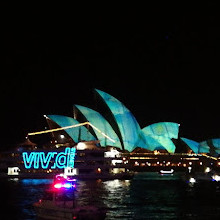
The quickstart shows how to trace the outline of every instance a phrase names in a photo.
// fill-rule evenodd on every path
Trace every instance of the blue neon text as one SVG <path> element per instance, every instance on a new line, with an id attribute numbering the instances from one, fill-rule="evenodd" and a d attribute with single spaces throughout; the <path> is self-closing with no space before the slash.
<path id="1" fill-rule="evenodd" d="M 41 168 L 44 169 L 49 169 L 47 168 L 54 169 L 62 169 L 67 167 L 71 167 L 74 168 L 74 165 L 76 148 L 67 148 L 66 147 L 65 152 L 47 152 L 49 153 L 41 152 L 30 152 L 32 153 L 23 152 L 22 155 L 25 168 L 28 169 L 32 168 L 37 169 Z"/>

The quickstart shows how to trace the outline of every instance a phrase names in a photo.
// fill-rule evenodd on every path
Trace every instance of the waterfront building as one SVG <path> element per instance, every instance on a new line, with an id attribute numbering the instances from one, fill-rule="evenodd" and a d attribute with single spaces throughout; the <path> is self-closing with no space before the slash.
<path id="1" fill-rule="evenodd" d="M 74 105 L 74 112 L 73 117 L 60 115 L 46 115 L 45 118 L 51 130 L 39 132 L 29 134 L 25 142 L 28 146 L 24 147 L 24 143 L 13 151 L 0 153 L 1 161 L 0 168 L 2 172 L 17 175 L 19 170 L 24 173 L 45 173 L 50 174 L 59 173 L 61 169 L 33 169 L 25 170 L 21 155 L 23 151 L 30 150 L 37 152 L 40 150 L 46 153 L 51 150 L 59 152 L 66 147 L 76 147 L 77 151 L 75 165 L 75 169 L 65 169 L 61 171 L 71 174 L 88 173 L 86 174 L 117 173 L 124 172 L 130 169 L 137 170 L 156 170 L 160 167 L 173 167 L 177 170 L 186 170 L 190 167 L 197 167 L 197 169 L 204 169 L 207 167 L 220 168 L 220 163 L 218 158 L 220 153 L 220 139 L 218 138 L 201 142 L 197 142 L 184 137 L 179 137 L 179 133 L 180 125 L 175 122 L 158 122 L 141 128 L 136 119 L 127 107 L 116 98 L 105 92 L 95 89 L 96 92 L 105 104 L 105 110 L 109 114 L 104 115 L 97 111 L 87 107 L 79 105 Z M 45 145 L 40 148 L 28 139 L 33 139 L 33 135 L 48 133 L 52 133 L 50 145 Z M 115 158 L 104 157 L 110 152 L 116 151 L 120 153 Z M 80 113 L 83 117 L 84 121 L 77 119 L 77 117 Z M 110 118 L 105 116 L 110 114 Z"/>
<path id="2" fill-rule="evenodd" d="M 114 146 L 124 151 L 133 152 L 136 148 L 140 148 L 148 150 L 152 152 L 156 150 L 163 152 L 164 151 L 168 153 L 203 153 L 218 157 L 220 150 L 219 138 L 202 142 L 200 143 L 183 137 L 179 137 L 180 124 L 176 122 L 158 122 L 141 128 L 133 114 L 130 111 L 124 104 L 114 97 L 107 93 L 97 89 L 95 91 L 104 102 L 105 112 L 109 113 L 104 116 L 100 113 L 90 108 L 79 105 L 74 105 L 74 118 L 60 115 L 47 115 L 46 118 L 50 128 L 63 127 L 70 126 L 82 122 L 88 121 L 95 126 L 77 127 L 71 128 L 64 130 L 68 137 L 76 143 L 80 140 L 100 140 L 99 147 Z M 84 117 L 84 121 L 77 121 L 76 118 L 80 112 Z M 53 134 L 57 138 L 59 138 L 59 133 Z M 102 132 L 106 134 L 110 139 L 102 135 Z"/>

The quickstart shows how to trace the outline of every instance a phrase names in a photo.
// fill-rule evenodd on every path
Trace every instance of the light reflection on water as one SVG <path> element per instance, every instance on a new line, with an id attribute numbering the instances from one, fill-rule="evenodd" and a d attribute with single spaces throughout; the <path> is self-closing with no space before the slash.
<path id="1" fill-rule="evenodd" d="M 195 187 L 188 187 L 184 181 L 180 179 L 180 174 L 168 175 L 161 175 L 157 173 L 138 173 L 133 180 L 85 181 L 78 181 L 77 186 L 76 197 L 78 205 L 94 205 L 107 208 L 107 215 L 106 219 L 110 220 L 113 219 L 184 219 L 205 219 L 209 218 L 216 219 L 220 219 L 220 192 L 210 185 L 203 185 L 199 188 Z M 45 190 L 52 184 L 52 180 L 44 179 L 9 179 L 7 180 L 0 180 L 1 188 L 2 193 L 6 192 L 7 196 L 5 200 L 1 200 L 0 206 L 2 210 L 0 214 L 0 219 L 37 219 L 32 204 L 41 198 Z M 6 211 L 10 207 L 10 212 Z"/>
<path id="2" fill-rule="evenodd" d="M 52 184 L 53 182 L 53 180 L 51 179 L 22 179 L 21 181 L 22 185 L 31 185 L 29 186 L 34 185 L 43 185 Z"/>

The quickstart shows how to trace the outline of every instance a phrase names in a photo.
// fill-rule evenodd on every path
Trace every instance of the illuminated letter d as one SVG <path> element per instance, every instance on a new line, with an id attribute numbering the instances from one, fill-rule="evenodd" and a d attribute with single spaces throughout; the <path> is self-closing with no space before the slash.
<path id="1" fill-rule="evenodd" d="M 60 169 L 66 168 L 67 156 L 69 154 L 70 150 L 70 148 L 66 148 L 65 150 L 65 154 L 64 152 L 61 152 L 57 155 L 56 160 L 55 162 L 57 167 Z"/>

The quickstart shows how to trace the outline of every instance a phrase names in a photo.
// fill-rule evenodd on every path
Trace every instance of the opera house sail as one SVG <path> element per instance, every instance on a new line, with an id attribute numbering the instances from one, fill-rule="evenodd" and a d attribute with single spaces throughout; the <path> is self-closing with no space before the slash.
<path id="1" fill-rule="evenodd" d="M 117 99 L 109 94 L 100 90 L 96 89 L 96 91 L 101 98 L 103 102 L 107 105 L 107 109 L 113 117 L 113 119 L 119 129 L 115 128 L 113 121 L 109 120 L 109 118 L 104 118 L 102 114 L 90 108 L 84 106 L 78 105 L 74 105 L 74 109 L 78 109 L 85 118 L 90 124 L 93 131 L 91 134 L 87 127 L 80 127 L 68 129 L 67 128 L 66 132 L 73 140 L 76 144 L 78 141 L 80 136 L 82 140 L 99 140 L 101 147 L 110 146 L 117 147 L 122 150 L 125 150 L 131 152 L 137 147 L 145 149 L 152 151 L 157 150 L 165 150 L 170 153 L 174 153 L 176 148 L 172 140 L 178 138 L 179 124 L 172 122 L 161 122 L 152 124 L 141 129 L 136 119 L 129 109 L 124 106 L 122 102 Z M 79 124 L 80 122 L 73 118 L 65 116 L 57 115 L 48 115 L 47 118 L 51 120 L 61 127 L 69 126 Z M 107 136 L 112 138 L 106 138 Z"/>
<path id="2" fill-rule="evenodd" d="M 96 140 L 96 139 L 89 131 L 86 127 L 82 126 L 81 127 L 77 127 L 66 129 L 65 131 L 72 139 L 75 143 L 78 143 L 80 139 L 81 140 L 85 140 L 89 141 Z M 75 119 L 70 117 L 59 115 L 47 115 L 47 118 L 51 120 L 57 124 L 57 125 L 61 127 L 65 127 L 79 124 L 79 122 Z"/>
<path id="3" fill-rule="evenodd" d="M 96 92 L 101 96 L 103 100 L 107 105 L 113 116 L 119 128 L 122 139 L 122 144 L 124 148 L 125 149 L 131 152 L 136 146 L 136 144 L 139 138 L 140 132 L 141 134 L 141 129 L 138 123 L 133 115 L 119 100 L 112 96 L 107 93 L 100 90 L 96 89 Z"/>
<path id="4" fill-rule="evenodd" d="M 94 130 L 95 133 L 99 141 L 101 146 L 114 146 L 119 148 L 122 149 L 122 147 L 119 139 L 117 135 L 107 120 L 98 112 L 90 108 L 85 107 L 80 105 L 75 105 L 75 106 L 86 118 L 92 124 L 105 134 L 110 137 L 114 140 L 114 142 L 110 140 L 104 136 L 99 132 L 96 130 Z"/>
<path id="5" fill-rule="evenodd" d="M 198 151 L 199 143 L 193 140 L 191 140 L 187 138 L 181 137 L 181 141 L 182 139 L 189 147 L 194 153 L 198 153 Z"/>
<path id="6" fill-rule="evenodd" d="M 149 136 L 152 140 L 152 137 L 155 141 L 154 142 L 150 144 L 150 150 L 155 150 L 164 149 L 168 151 L 170 153 L 174 153 L 176 148 L 173 142 L 172 143 L 172 138 L 174 139 L 178 139 L 179 128 L 179 124 L 178 123 L 170 122 L 158 122 L 160 123 L 155 123 L 145 127 L 142 130 L 145 136 L 145 138 L 148 143 L 149 139 Z"/>

